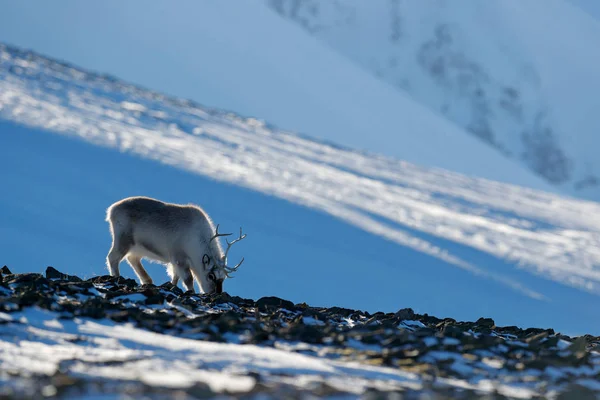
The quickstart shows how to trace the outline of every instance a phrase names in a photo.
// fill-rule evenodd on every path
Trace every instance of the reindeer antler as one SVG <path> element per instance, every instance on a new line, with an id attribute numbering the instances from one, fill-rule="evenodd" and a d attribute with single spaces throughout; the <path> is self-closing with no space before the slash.
<path id="1" fill-rule="evenodd" d="M 247 236 L 246 234 L 242 234 L 242 229 L 240 226 L 240 233 L 239 237 L 231 242 L 229 242 L 226 238 L 227 248 L 224 257 L 224 269 L 228 277 L 229 277 L 229 273 L 235 272 L 242 264 L 244 260 L 244 258 L 242 258 L 240 262 L 236 265 L 233 267 L 228 267 L 227 264 L 227 256 L 229 251 L 233 244 L 243 239 Z"/>
<path id="2" fill-rule="evenodd" d="M 214 239 L 221 236 L 229 236 L 233 234 L 231 233 L 226 233 L 222 234 L 218 232 L 219 224 L 217 224 L 216 229 L 215 235 L 210 238 L 209 243 Z"/>

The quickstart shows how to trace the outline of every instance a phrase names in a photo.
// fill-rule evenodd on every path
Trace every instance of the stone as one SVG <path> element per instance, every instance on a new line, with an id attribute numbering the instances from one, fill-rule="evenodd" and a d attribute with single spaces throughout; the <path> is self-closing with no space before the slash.
<path id="1" fill-rule="evenodd" d="M 280 308 L 284 308 L 291 311 L 295 310 L 294 304 L 290 301 L 279 298 L 272 296 L 267 297 L 263 297 L 256 301 L 256 307 L 261 311 L 267 311 L 274 308 L 276 309 Z"/>
<path id="2" fill-rule="evenodd" d="M 21 291 L 34 290 L 39 291 L 44 289 L 48 287 L 49 281 L 39 273 L 26 273 L 22 274 L 16 274 L 8 275 L 3 277 L 3 284 L 10 284 L 14 285 L 17 289 L 17 291 Z"/>
<path id="3" fill-rule="evenodd" d="M 116 278 L 110 275 L 100 275 L 102 276 L 97 276 L 86 280 L 95 284 L 99 284 L 109 282 L 113 282 L 113 284 L 116 280 Z"/>
<path id="4" fill-rule="evenodd" d="M 183 294 L 183 290 L 177 286 L 172 284 L 171 282 L 166 282 L 162 284 L 159 287 L 169 291 L 170 292 L 171 292 L 175 295 L 180 296 Z"/>
<path id="5" fill-rule="evenodd" d="M 118 285 L 122 285 L 126 286 L 131 289 L 132 289 L 138 286 L 138 284 L 136 280 L 130 278 L 126 278 L 122 276 L 120 276 L 116 278 L 116 282 Z"/>
<path id="6" fill-rule="evenodd" d="M 404 308 L 402 309 L 401 309 L 395 313 L 395 317 L 399 319 L 400 321 L 405 320 L 412 320 L 415 316 L 415 314 L 412 308 Z"/>
<path id="7" fill-rule="evenodd" d="M 485 318 L 481 317 L 483 318 L 479 318 L 475 323 L 477 326 L 485 328 L 491 329 L 495 328 L 495 323 L 493 319 L 489 318 Z"/>
<path id="8" fill-rule="evenodd" d="M 70 276 L 66 274 L 62 273 L 51 266 L 46 267 L 45 275 L 47 279 L 50 279 L 66 280 L 73 281 L 80 281 L 82 280 L 78 277 L 74 276 Z"/>
<path id="9" fill-rule="evenodd" d="M 229 303 L 232 301 L 232 297 L 227 293 L 225 292 L 221 292 L 223 293 L 213 294 L 209 295 L 209 301 L 213 304 L 220 304 Z"/>
<path id="10" fill-rule="evenodd" d="M 462 339 L 464 335 L 464 331 L 458 327 L 454 325 L 445 325 L 441 331 L 442 334 L 447 337 L 459 339 Z"/>
<path id="11" fill-rule="evenodd" d="M 157 304 L 161 304 L 165 301 L 165 297 L 161 292 L 160 290 L 154 287 L 155 288 L 147 288 L 141 292 L 146 298 L 144 304 L 149 305 Z"/>
<path id="12" fill-rule="evenodd" d="M 568 350 L 576 354 L 582 353 L 586 353 L 585 352 L 587 348 L 587 343 L 585 339 L 585 337 L 581 336 L 574 340 L 570 346 L 569 345 Z"/>
<path id="13" fill-rule="evenodd" d="M 432 316 L 415 314 L 411 308 L 403 308 L 394 313 L 369 313 L 338 307 L 311 307 L 305 303 L 295 304 L 277 297 L 264 297 L 255 302 L 225 293 L 208 295 L 187 293 L 169 283 L 160 285 L 138 285 L 135 280 L 120 277 L 102 276 L 83 281 L 77 277 L 64 274 L 52 267 L 48 267 L 45 274 L 6 274 L 0 293 L 0 310 L 8 314 L 34 306 L 56 311 L 57 318 L 68 319 L 83 317 L 98 319 L 107 318 L 118 323 L 126 322 L 146 330 L 195 340 L 249 344 L 274 347 L 283 342 L 311 344 L 291 351 L 313 356 L 335 359 L 340 363 L 350 361 L 374 365 L 390 366 L 418 374 L 431 374 L 443 378 L 471 378 L 471 370 L 477 379 L 489 379 L 495 383 L 499 369 L 480 368 L 479 364 L 487 358 L 497 361 L 504 371 L 509 371 L 516 385 L 519 379 L 535 370 L 545 370 L 549 367 L 587 371 L 600 360 L 591 350 L 600 343 L 600 338 L 588 335 L 573 338 L 555 333 L 550 329 L 507 327 L 497 327 L 491 318 L 481 318 L 475 322 L 458 322 L 451 318 L 440 319 Z M 540 375 L 542 383 L 582 391 L 580 387 L 568 386 L 581 378 L 590 379 L 598 378 L 572 374 Z M 427 386 L 432 394 L 444 394 L 445 398 L 469 398 L 469 389 L 459 393 L 449 388 Z M 199 396 L 212 396 L 201 383 L 191 390 Z M 269 386 L 269 393 L 284 398 L 278 386 Z M 129 393 L 148 394 L 149 387 L 143 385 Z M 405 329 L 401 321 L 408 320 L 421 322 Z M 432 351 L 451 356 L 446 358 L 427 357 Z M 258 373 L 253 395 L 260 395 L 256 388 L 264 387 L 258 381 L 262 375 Z M 161 388 L 155 395 L 169 397 L 168 389 Z M 571 343 L 566 349 L 557 345 L 561 339 Z M 50 381 L 40 381 L 40 387 L 52 385 Z M 135 294 L 136 301 L 124 300 Z M 3 324 L 15 323 L 5 317 Z M 387 392 L 380 392 L 382 398 L 388 398 Z"/>
<path id="14" fill-rule="evenodd" d="M 330 314 L 335 314 L 340 315 L 344 317 L 348 317 L 355 313 L 355 310 L 339 307 L 332 307 L 328 309 L 327 308 L 327 313 Z M 306 303 L 303 303 L 299 305 L 302 308 L 308 308 L 308 304 L 307 306 Z"/>

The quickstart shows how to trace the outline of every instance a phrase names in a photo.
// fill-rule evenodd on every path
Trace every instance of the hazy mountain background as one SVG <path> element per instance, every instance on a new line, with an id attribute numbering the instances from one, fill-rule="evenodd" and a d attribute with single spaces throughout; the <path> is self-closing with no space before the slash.
<path id="1" fill-rule="evenodd" d="M 465 1 L 459 3 L 442 0 L 415 2 L 396 0 L 368 2 L 356 1 L 266 0 L 271 8 L 381 80 L 462 127 L 470 134 L 524 165 L 553 184 L 574 195 L 595 200 L 600 199 L 599 172 L 596 150 L 598 146 L 600 127 L 596 112 L 600 108 L 598 70 L 600 66 L 600 53 L 594 50 L 600 37 L 600 21 L 596 19 L 599 8 L 597 2 L 552 0 L 523 2 L 515 0 Z"/>

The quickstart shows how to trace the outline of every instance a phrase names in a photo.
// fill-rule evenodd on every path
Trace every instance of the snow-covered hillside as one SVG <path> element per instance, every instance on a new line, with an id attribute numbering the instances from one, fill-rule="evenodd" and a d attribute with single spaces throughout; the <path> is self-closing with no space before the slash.
<path id="1" fill-rule="evenodd" d="M 282 128 L 357 149 L 370 151 L 426 166 L 440 167 L 461 173 L 552 191 L 551 185 L 464 132 L 461 128 L 378 79 L 273 12 L 261 1 L 236 2 L 234 6 L 227 2 L 184 2 L 165 8 L 163 4 L 136 0 L 126 2 L 95 2 L 85 3 L 69 1 L 52 4 L 43 2 L 31 7 L 24 3 L 0 4 L 0 41 L 5 41 L 76 63 L 82 67 L 111 74 L 148 88 L 263 120 Z M 34 27 L 36 34 L 32 34 L 24 26 Z"/>
<path id="2" fill-rule="evenodd" d="M 553 328 L 569 333 L 600 331 L 597 307 L 600 292 L 600 205 L 523 187 L 470 177 L 446 170 L 423 167 L 400 160 L 349 150 L 271 128 L 259 121 L 137 88 L 116 79 L 93 74 L 31 53 L 5 47 L 0 48 L 0 117 L 6 120 L 0 124 L 0 156 L 4 164 L 0 179 L 3 194 L 0 199 L 2 261 L 18 272 L 50 265 L 85 278 L 106 273 L 104 262 L 110 241 L 104 214 L 108 204 L 123 197 L 142 194 L 176 202 L 197 202 L 226 230 L 235 230 L 241 224 L 249 236 L 235 252 L 247 258 L 237 277 L 224 284 L 229 293 L 251 298 L 272 295 L 315 304 L 344 306 L 370 310 L 392 310 L 409 306 L 420 312 L 463 319 L 491 316 L 501 325 L 519 324 Z M 162 266 L 149 269 L 156 283 L 168 279 Z M 510 164 L 498 164 L 496 169 L 510 168 Z M 133 277 L 128 266 L 121 271 Z"/>
<path id="3" fill-rule="evenodd" d="M 85 280 L 47 267 L 45 274 L 33 273 L 14 274 L 4 266 L 0 271 L 0 393 L 3 398 L 52 399 L 109 399 L 136 398 L 155 399 L 242 398 L 246 399 L 317 398 L 339 399 L 396 398 L 415 400 L 438 398 L 467 399 L 490 398 L 530 399 L 595 398 L 600 392 L 600 336 L 567 337 L 549 329 L 502 327 L 485 318 L 470 322 L 417 314 L 408 308 L 390 313 L 369 313 L 337 307 L 323 308 L 272 297 L 251 300 L 225 294 L 205 295 L 185 293 L 169 284 L 141 286 L 131 279 L 100 276 Z"/>
<path id="4" fill-rule="evenodd" d="M 596 51 L 600 37 L 600 22 L 565 0 L 534 1 L 502 0 L 453 2 L 449 0 L 425 1 L 376 0 L 371 1 L 264 0 L 279 14 L 297 23 L 309 32 L 374 75 L 463 127 L 468 131 L 570 193 L 586 198 L 600 200 L 600 164 L 596 152 L 600 145 L 600 121 L 596 115 L 600 105 L 600 52 Z"/>

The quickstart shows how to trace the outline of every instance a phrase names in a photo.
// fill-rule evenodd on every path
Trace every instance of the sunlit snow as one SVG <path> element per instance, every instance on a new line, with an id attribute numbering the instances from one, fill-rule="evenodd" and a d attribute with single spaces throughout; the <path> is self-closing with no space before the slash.
<path id="1" fill-rule="evenodd" d="M 118 324 L 108 320 L 97 321 L 84 318 L 63 321 L 61 326 L 53 326 L 58 314 L 44 310 L 33 309 L 11 315 L 15 320 L 21 319 L 28 324 L 0 325 L 0 335 L 10 334 L 12 341 L 0 340 L 0 369 L 24 375 L 36 373 L 51 374 L 59 368 L 82 378 L 102 378 L 112 380 L 138 380 L 150 386 L 177 388 L 187 388 L 198 382 L 206 383 L 214 392 L 243 393 L 251 391 L 257 382 L 252 373 L 266 383 L 285 383 L 300 389 L 309 389 L 320 383 L 326 383 L 334 388 L 359 395 L 372 387 L 380 390 L 421 389 L 425 384 L 422 376 L 396 368 L 373 366 L 361 363 L 321 358 L 263 346 L 208 342 L 169 336 L 136 328 L 129 324 Z M 437 385 L 475 389 L 484 393 L 494 391 L 520 398 L 529 398 L 535 395 L 535 390 L 506 383 L 489 386 L 482 382 L 470 382 L 466 379 L 439 378 Z M 8 378 L 0 375 L 0 382 Z M 16 384 L 6 380 L 3 384 Z"/>

